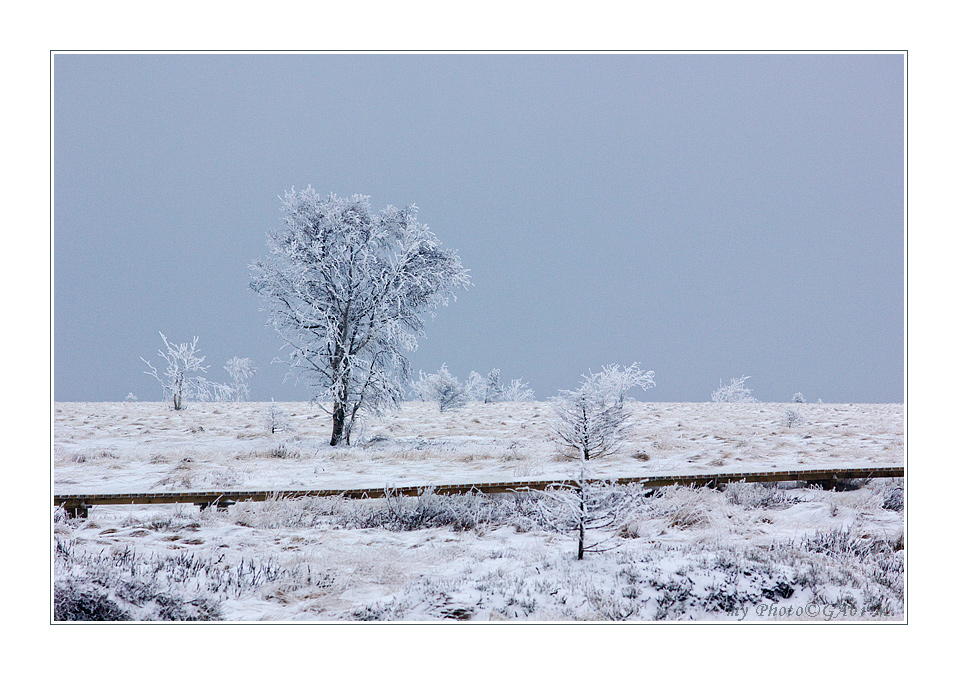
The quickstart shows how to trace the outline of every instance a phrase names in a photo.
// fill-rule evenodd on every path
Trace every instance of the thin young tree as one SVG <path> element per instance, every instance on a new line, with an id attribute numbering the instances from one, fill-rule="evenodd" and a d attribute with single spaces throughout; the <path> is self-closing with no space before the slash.
<path id="1" fill-rule="evenodd" d="M 206 358 L 198 355 L 197 336 L 190 343 L 170 343 L 165 335 L 160 331 L 166 350 L 158 350 L 158 355 L 166 361 L 167 365 L 162 377 L 148 359 L 140 358 L 150 369 L 144 373 L 156 378 L 163 388 L 164 400 L 171 400 L 174 410 L 180 410 L 184 408 L 186 400 L 191 392 L 202 390 L 205 379 L 194 374 L 207 371 L 209 366 L 201 365 Z"/>
<path id="2" fill-rule="evenodd" d="M 655 384 L 653 371 L 642 371 L 636 363 L 626 369 L 615 364 L 603 367 L 602 372 L 585 374 L 578 390 L 565 390 L 551 400 L 556 419 L 554 429 L 562 454 L 578 461 L 578 476 L 573 480 L 572 515 L 578 535 L 578 559 L 582 559 L 585 551 L 590 549 L 585 540 L 586 530 L 603 518 L 596 513 L 596 503 L 601 504 L 603 497 L 592 484 L 590 461 L 616 453 L 628 439 L 632 430 L 631 413 L 626 404 L 628 391 L 636 387 L 646 390 Z"/>
<path id="3" fill-rule="evenodd" d="M 454 297 L 454 290 L 469 286 L 469 277 L 455 251 L 444 250 L 428 227 L 418 221 L 415 205 L 400 209 L 390 206 L 375 214 L 366 195 L 341 198 L 333 194 L 323 197 L 310 187 L 305 190 L 287 192 L 282 201 L 285 229 L 268 234 L 268 256 L 251 262 L 251 288 L 260 296 L 269 321 L 285 344 L 290 373 L 305 380 L 315 391 L 314 402 L 331 401 L 332 431 L 330 444 L 349 443 L 350 433 L 360 411 L 377 415 L 399 404 L 410 370 L 405 353 L 416 349 L 427 318 Z"/>

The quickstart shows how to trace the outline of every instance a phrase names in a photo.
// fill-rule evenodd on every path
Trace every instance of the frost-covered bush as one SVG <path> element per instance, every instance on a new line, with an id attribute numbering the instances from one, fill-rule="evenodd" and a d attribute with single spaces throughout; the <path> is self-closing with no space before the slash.
<path id="1" fill-rule="evenodd" d="M 802 426 L 806 425 L 807 421 L 803 415 L 802 415 L 796 410 L 792 408 L 787 408 L 784 414 L 784 423 L 787 428 Z"/>
<path id="2" fill-rule="evenodd" d="M 529 387 L 528 383 L 523 382 L 521 378 L 511 380 L 509 384 L 502 390 L 501 400 L 509 402 L 527 402 L 535 400 L 535 392 Z"/>
<path id="3" fill-rule="evenodd" d="M 740 506 L 747 510 L 764 509 L 782 509 L 800 502 L 805 501 L 801 498 L 792 495 L 774 483 L 754 483 L 737 482 L 724 485 L 723 494 L 728 504 Z"/>
<path id="4" fill-rule="evenodd" d="M 745 403 L 753 403 L 758 401 L 752 395 L 752 390 L 745 387 L 745 381 L 751 376 L 743 376 L 739 378 L 733 378 L 728 385 L 724 385 L 721 380 L 718 388 L 712 394 L 712 402 L 718 402 Z"/>
<path id="5" fill-rule="evenodd" d="M 220 617 L 219 603 L 208 590 L 198 591 L 189 582 L 203 574 L 200 566 L 181 558 L 138 560 L 133 549 L 91 553 L 76 551 L 70 543 L 58 539 L 55 546 L 54 565 L 54 621 L 175 621 L 214 620 Z"/>
<path id="6" fill-rule="evenodd" d="M 798 392 L 793 395 L 792 400 L 793 403 L 806 403 L 806 399 L 805 398 L 801 392 Z"/>
<path id="7" fill-rule="evenodd" d="M 133 402 L 137 402 L 138 398 L 131 392 L 129 393 L 128 393 L 124 400 L 124 401 L 128 403 Z"/>
<path id="8" fill-rule="evenodd" d="M 471 493 L 460 495 L 436 495 L 433 489 L 427 489 L 419 496 L 407 496 L 387 492 L 385 499 L 370 503 L 341 501 L 337 506 L 338 516 L 335 521 L 340 527 L 363 528 L 379 528 L 395 531 L 411 531 L 437 527 L 451 526 L 454 530 L 475 530 L 486 526 L 493 527 L 513 525 L 520 529 L 540 529 L 544 524 L 536 504 L 540 494 L 535 492 L 511 495 L 487 495 L 480 493 Z"/>
<path id="9" fill-rule="evenodd" d="M 419 381 L 412 384 L 412 388 L 421 401 L 436 401 L 439 405 L 439 411 L 442 412 L 463 407 L 469 398 L 466 386 L 450 373 L 444 363 L 437 373 L 427 374 L 420 373 Z"/>

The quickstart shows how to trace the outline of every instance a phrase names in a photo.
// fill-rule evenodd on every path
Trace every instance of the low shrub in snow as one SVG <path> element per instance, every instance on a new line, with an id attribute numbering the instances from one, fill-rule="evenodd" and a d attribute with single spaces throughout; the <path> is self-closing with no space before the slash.
<path id="1" fill-rule="evenodd" d="M 712 393 L 712 402 L 718 402 L 743 403 L 752 403 L 757 402 L 756 398 L 752 396 L 752 390 L 744 386 L 746 381 L 751 376 L 743 376 L 739 378 L 732 378 L 731 382 L 727 385 L 722 384 L 721 379 L 719 387 Z"/>

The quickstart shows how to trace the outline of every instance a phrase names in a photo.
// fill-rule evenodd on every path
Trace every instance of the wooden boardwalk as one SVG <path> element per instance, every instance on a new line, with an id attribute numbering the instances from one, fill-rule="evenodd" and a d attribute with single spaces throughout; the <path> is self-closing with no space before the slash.
<path id="1" fill-rule="evenodd" d="M 497 493 L 543 490 L 551 486 L 573 485 L 572 480 L 566 479 L 535 481 L 522 480 L 498 482 L 447 484 L 443 485 L 388 486 L 353 489 L 209 490 L 174 492 L 124 493 L 110 494 L 53 494 L 53 507 L 63 507 L 72 517 L 86 517 L 91 506 L 100 505 L 130 505 L 192 503 L 203 509 L 213 505 L 222 508 L 241 501 L 263 501 L 274 498 L 331 497 L 360 498 L 381 498 L 387 495 L 418 495 L 431 488 L 436 494 Z M 640 483 L 648 489 L 673 485 L 698 486 L 715 486 L 737 482 L 759 482 L 802 481 L 832 485 L 839 481 L 864 478 L 883 478 L 904 477 L 904 466 L 874 466 L 853 468 L 798 469 L 773 471 L 704 473 L 637 476 L 605 480 L 613 480 L 619 484 Z"/>

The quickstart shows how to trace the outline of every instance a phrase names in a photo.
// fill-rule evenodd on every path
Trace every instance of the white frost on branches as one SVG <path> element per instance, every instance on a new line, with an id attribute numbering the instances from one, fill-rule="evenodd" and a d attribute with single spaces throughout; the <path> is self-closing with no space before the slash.
<path id="1" fill-rule="evenodd" d="M 631 433 L 631 413 L 624 404 L 630 400 L 626 395 L 632 388 L 639 387 L 646 390 L 654 386 L 654 372 L 641 370 L 637 363 L 625 369 L 615 364 L 603 367 L 602 372 L 585 375 L 579 389 L 573 391 L 565 390 L 550 400 L 557 419 L 554 430 L 559 440 L 562 452 L 571 458 L 586 461 L 610 454 L 618 450 Z"/>
<path id="2" fill-rule="evenodd" d="M 500 382 L 500 371 L 498 368 L 490 371 L 486 377 L 484 382 L 483 403 L 490 403 L 502 400 L 503 394 L 503 389 Z"/>
<path id="3" fill-rule="evenodd" d="M 604 366 L 601 372 L 583 376 L 582 385 L 575 391 L 565 390 L 550 400 L 557 419 L 554 428 L 562 453 L 570 458 L 578 460 L 579 472 L 572 491 L 551 491 L 551 501 L 558 506 L 557 514 L 571 522 L 571 528 L 578 533 L 578 559 L 582 559 L 585 552 L 591 550 L 602 550 L 600 542 L 586 543 L 586 531 L 590 529 L 606 528 L 615 523 L 629 507 L 631 500 L 622 500 L 612 486 L 600 486 L 590 478 L 590 461 L 614 453 L 626 442 L 632 432 L 631 415 L 625 404 L 631 400 L 627 396 L 627 392 L 636 387 L 646 390 L 654 386 L 654 372 L 641 370 L 637 362 L 626 368 L 615 364 Z"/>
<path id="4" fill-rule="evenodd" d="M 232 359 L 228 360 L 224 367 L 231 379 L 232 400 L 239 401 L 248 401 L 250 394 L 249 383 L 253 376 L 257 371 L 250 358 L 242 358 L 235 355 Z"/>
<path id="5" fill-rule="evenodd" d="M 277 406 L 274 400 L 271 399 L 271 403 L 264 416 L 263 420 L 263 424 L 266 431 L 272 434 L 281 431 L 291 432 L 295 431 L 288 413 L 283 409 Z"/>
<path id="6" fill-rule="evenodd" d="M 500 400 L 510 402 L 526 402 L 535 400 L 535 392 L 520 378 L 510 380 L 510 384 L 503 389 Z"/>
<path id="7" fill-rule="evenodd" d="M 578 540 L 577 559 L 582 560 L 586 552 L 598 553 L 611 550 L 619 546 L 616 529 L 632 516 L 641 504 L 641 493 L 637 486 L 620 485 L 610 481 L 603 481 L 590 478 L 587 463 L 581 462 L 579 476 L 565 484 L 555 484 L 542 493 L 544 498 L 534 503 L 540 519 L 552 529 L 565 534 L 570 534 Z M 592 536 L 585 536 L 592 531 L 603 531 L 604 535 Z"/>
<path id="8" fill-rule="evenodd" d="M 201 393 L 203 388 L 201 384 L 205 379 L 194 374 L 207 371 L 209 367 L 201 365 L 206 358 L 198 356 L 197 336 L 189 343 L 171 344 L 164 334 L 160 331 L 166 350 L 158 350 L 158 355 L 166 361 L 167 365 L 162 377 L 150 362 L 142 358 L 150 369 L 144 373 L 155 377 L 163 388 L 164 399 L 172 402 L 174 410 L 182 410 L 185 406 L 185 402 L 192 394 Z"/>
<path id="9" fill-rule="evenodd" d="M 712 392 L 712 402 L 718 402 L 743 403 L 754 403 L 758 400 L 751 395 L 752 390 L 744 386 L 745 381 L 751 376 L 743 376 L 739 378 L 732 378 L 731 382 L 727 385 L 723 385 L 721 379 L 718 389 Z"/>
<path id="10" fill-rule="evenodd" d="M 332 401 L 332 446 L 350 440 L 350 433 L 361 410 L 377 415 L 399 404 L 410 371 L 405 353 L 416 349 L 427 318 L 454 297 L 454 289 L 468 287 L 470 279 L 456 252 L 441 249 L 439 241 L 426 225 L 419 222 L 415 205 L 400 209 L 388 206 L 377 214 L 371 211 L 369 197 L 357 194 L 345 199 L 335 195 L 321 196 L 313 188 L 285 193 L 282 204 L 286 229 L 268 234 L 268 257 L 253 261 L 251 287 L 260 296 L 269 321 L 284 341 L 288 354 L 285 360 L 292 374 L 302 378 L 315 390 L 314 401 Z"/>
<path id="11" fill-rule="evenodd" d="M 463 407 L 469 398 L 466 386 L 450 373 L 444 363 L 437 373 L 427 374 L 420 373 L 419 380 L 411 385 L 413 390 L 422 401 L 437 401 L 439 405 L 439 411 L 442 412 Z"/>

